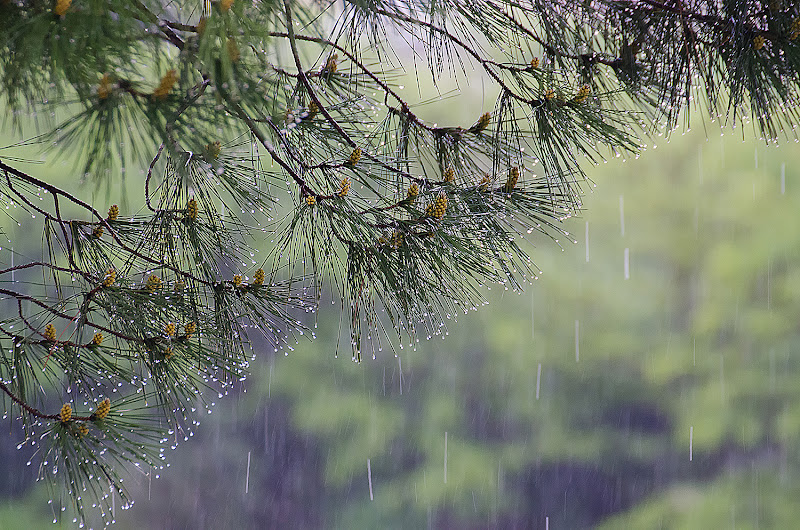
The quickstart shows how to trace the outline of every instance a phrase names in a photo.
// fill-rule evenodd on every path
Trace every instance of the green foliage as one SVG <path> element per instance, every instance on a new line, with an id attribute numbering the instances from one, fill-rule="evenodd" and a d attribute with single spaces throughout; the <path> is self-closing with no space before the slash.
<path id="1" fill-rule="evenodd" d="M 527 253 L 528 234 L 573 240 L 561 223 L 581 210 L 584 159 L 597 164 L 608 152 L 632 156 L 658 127 L 672 128 L 691 100 L 704 94 L 713 117 L 726 105 L 733 124 L 750 117 L 768 139 L 794 133 L 799 72 L 797 5 L 781 2 L 689 2 L 685 5 L 563 2 L 346 2 L 342 4 L 232 1 L 178 1 L 0 1 L 0 93 L 22 142 L 3 149 L 1 197 L 12 223 L 21 214 L 42 231 L 41 250 L 24 241 L 23 264 L 3 257 L 0 383 L 5 407 L 26 425 L 27 443 L 51 444 L 42 457 L 41 477 L 63 479 L 82 519 L 85 490 L 107 515 L 116 493 L 127 499 L 116 469 L 121 461 L 160 468 L 161 450 L 175 433 L 193 434 L 194 412 L 215 392 L 222 396 L 248 372 L 251 338 L 264 338 L 276 350 L 303 334 L 320 301 L 338 297 L 343 315 L 339 327 L 355 358 L 444 333 L 450 321 L 484 303 L 483 287 L 491 283 L 515 290 L 541 273 Z M 482 114 L 470 125 L 426 121 L 396 83 L 402 54 L 390 36 L 396 30 L 409 42 L 419 42 L 435 84 L 474 66 L 497 94 L 493 112 Z M 336 400 L 370 428 L 354 428 L 325 477 L 342 485 L 365 450 L 375 453 L 376 472 L 383 471 L 380 454 L 404 425 L 404 412 L 387 405 L 377 420 L 364 412 L 363 398 L 339 395 L 334 389 L 309 399 L 309 426 L 325 423 L 338 429 Z M 788 329 L 760 307 L 740 326 L 729 308 L 761 292 L 761 281 L 722 293 L 727 305 L 697 310 L 695 341 L 702 348 L 721 347 L 722 374 L 749 361 L 735 346 Z M 453 486 L 425 486 L 428 498 L 469 506 L 468 487 L 508 469 L 518 471 L 525 446 L 498 450 L 499 472 L 452 420 Z M 32 142 L 48 160 L 76 159 L 71 181 L 104 186 L 108 197 L 133 167 L 146 167 L 139 201 L 123 202 L 122 213 L 106 214 L 89 187 L 59 186 L 18 164 Z M 718 427 L 697 434 L 700 448 L 730 436 L 745 445 L 757 443 L 761 415 L 727 418 L 717 410 Z M 717 390 L 715 362 L 704 360 L 698 393 L 723 393 L 723 404 L 751 397 L 746 388 Z M 600 429 L 573 449 L 580 457 L 613 450 Z M 542 439 L 543 452 L 558 451 L 568 439 L 561 430 L 526 433 Z M 731 249 L 720 248 L 718 255 L 688 254 L 681 273 L 702 260 L 728 263 Z M 110 396 L 111 412 L 99 422 L 89 411 Z M 423 431 L 416 433 L 424 450 L 434 454 L 440 444 Z M 72 419 L 45 411 L 64 403 L 76 411 Z M 742 262 L 724 272 L 732 278 L 759 264 Z M 412 502 L 408 489 L 389 498 L 398 508 Z M 672 384 L 668 367 L 651 374 L 658 384 Z M 789 434 L 793 424 L 775 411 L 770 417 Z M 43 131 L 28 139 L 28 113 Z M 645 330 L 653 324 L 642 316 L 630 323 Z M 492 506 L 514 501 L 514 495 L 499 495 Z M 453 405 L 432 406 L 433 420 Z M 791 345 L 774 344 L 778 360 Z M 566 385 L 581 384 L 568 372 Z"/>
<path id="2" fill-rule="evenodd" d="M 600 520 L 588 507 L 604 486 L 601 481 L 586 493 L 562 484 L 546 470 L 574 466 L 575 481 L 582 479 L 581 465 L 614 483 L 609 504 L 624 512 L 606 522 L 608 527 L 696 527 L 729 523 L 779 526 L 797 515 L 791 496 L 797 470 L 790 448 L 797 446 L 797 367 L 791 348 L 798 343 L 791 278 L 796 277 L 800 236 L 790 221 L 798 206 L 796 158 L 791 152 L 719 141 L 698 145 L 694 134 L 601 174 L 584 216 L 590 227 L 590 262 L 584 259 L 583 241 L 563 254 L 541 253 L 543 273 L 531 296 L 492 295 L 490 305 L 502 305 L 503 311 L 485 311 L 463 318 L 463 333 L 401 350 L 399 360 L 381 358 L 363 367 L 344 364 L 324 355 L 326 344 L 277 360 L 249 392 L 291 402 L 291 423 L 285 427 L 309 434 L 322 453 L 328 517 L 340 527 L 424 526 L 429 521 L 494 524 L 513 521 L 522 526 L 539 526 L 547 515 L 552 525 L 585 526 Z M 371 464 L 374 500 L 369 502 L 366 460 Z M 623 249 L 630 248 L 630 279 L 624 277 Z M 575 352 L 575 321 L 579 322 L 579 360 Z M 624 236 L 620 224 L 620 197 L 624 197 Z M 320 337 L 335 336 L 335 328 L 321 327 Z M 445 431 L 447 436 L 447 483 L 444 479 Z M 780 192 L 783 171 L 786 192 Z"/>

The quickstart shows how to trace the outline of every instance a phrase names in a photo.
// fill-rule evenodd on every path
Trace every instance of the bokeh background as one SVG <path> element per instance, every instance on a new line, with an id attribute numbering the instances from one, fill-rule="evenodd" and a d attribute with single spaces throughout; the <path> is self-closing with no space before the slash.
<path id="1" fill-rule="evenodd" d="M 610 159 L 608 163 L 586 168 L 584 211 L 563 223 L 577 242 L 533 236 L 530 252 L 542 273 L 522 294 L 487 286 L 487 305 L 452 322 L 445 337 L 385 349 L 355 365 L 346 350 L 336 358 L 340 319 L 338 304 L 324 303 L 315 321 L 317 338 L 276 353 L 257 344 L 251 378 L 215 405 L 194 434 L 169 451 L 169 469 L 131 474 L 128 480 L 136 505 L 115 515 L 118 528 L 734 528 L 792 528 L 800 521 L 800 197 L 800 151 L 792 140 L 770 147 L 747 131 L 724 129 L 693 116 L 696 130 L 657 138 L 637 160 Z M 23 434 L 7 414 L 0 440 L 0 529 L 74 526 L 69 517 L 55 526 L 46 488 L 36 482 L 37 466 L 27 464 L 30 455 L 16 448 Z M 36 174 L 105 202 L 118 202 L 128 189 L 128 206 L 135 210 L 141 190 L 141 172 L 133 170 L 109 192 L 81 187 L 69 159 L 33 168 Z M 479 83 L 472 83 L 459 98 L 445 98 L 428 110 L 430 118 L 467 125 L 493 104 Z M 33 219 L 2 220 L 2 226 L 18 257 L 42 252 Z M 436 96 L 413 80 L 408 90 L 425 100 Z"/>

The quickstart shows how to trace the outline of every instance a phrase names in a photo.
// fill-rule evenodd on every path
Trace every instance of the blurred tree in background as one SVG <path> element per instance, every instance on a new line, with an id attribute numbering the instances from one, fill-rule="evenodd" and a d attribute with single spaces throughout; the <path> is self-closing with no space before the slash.
<path id="1" fill-rule="evenodd" d="M 701 130 L 672 140 L 635 162 L 614 161 L 595 170 L 596 189 L 586 200 L 586 212 L 566 225 L 582 236 L 589 222 L 589 262 L 584 238 L 563 253 L 543 248 L 537 261 L 545 271 L 530 294 L 519 296 L 492 289 L 487 310 L 470 314 L 446 340 L 421 341 L 417 346 L 358 365 L 327 355 L 336 347 L 337 312 L 320 314 L 319 339 L 287 356 L 265 352 L 253 362 L 245 389 L 224 400 L 190 440 L 168 456 L 172 465 L 158 480 L 144 476 L 131 484 L 136 508 L 116 516 L 121 528 L 318 527 L 353 528 L 376 527 L 502 528 L 561 527 L 651 528 L 656 527 L 792 527 L 799 514 L 796 499 L 800 477 L 797 431 L 790 426 L 800 420 L 795 382 L 800 375 L 795 353 L 800 340 L 794 287 L 800 242 L 793 220 L 800 200 L 800 154 L 794 146 L 777 149 L 728 137 L 704 143 Z M 14 524 L 20 513 L 49 514 L 41 494 L 35 494 L 0 511 L 0 528 L 31 528 L 31 523 Z M 2 459 L 20 484 L 26 484 L 24 459 Z M 625 247 L 630 250 L 629 278 L 624 271 Z M 370 502 L 367 459 L 372 473 L 373 498 Z M 763 312 L 766 318 L 751 320 L 753 312 Z M 575 320 L 579 324 L 577 361 Z"/>
<path id="2" fill-rule="evenodd" d="M 196 410 L 209 406 L 247 374 L 254 335 L 279 348 L 314 326 L 320 302 L 340 303 L 339 329 L 357 360 L 365 346 L 374 356 L 386 346 L 443 334 L 447 322 L 485 302 L 481 287 L 492 282 L 514 290 L 539 274 L 522 243 L 531 232 L 572 239 L 559 223 L 579 211 L 585 178 L 578 160 L 598 161 L 608 152 L 635 154 L 647 135 L 674 128 L 689 103 L 702 97 L 713 119 L 723 112 L 731 123 L 750 122 L 769 140 L 794 133 L 800 61 L 798 6 L 788 2 L 414 2 L 363 3 L 87 1 L 0 2 L 0 84 L 11 127 L 23 140 L 2 150 L 4 234 L 29 214 L 43 234 L 38 256 L 28 240 L 3 247 L 0 387 L 6 409 L 21 425 L 42 477 L 63 482 L 66 496 L 82 519 L 86 500 L 106 516 L 129 499 L 118 473 L 125 462 L 149 475 L 162 467 L 165 448 L 193 435 Z M 760 450 L 763 436 L 792 436 L 794 413 L 746 385 L 725 386 L 725 374 L 740 367 L 776 375 L 791 344 L 778 344 L 752 367 L 753 345 L 787 328 L 770 318 L 772 304 L 740 317 L 737 304 L 783 276 L 778 256 L 766 279 L 709 296 L 693 280 L 698 263 L 725 263 L 732 279 L 745 264 L 728 265 L 730 249 L 708 256 L 686 243 L 685 256 L 666 271 L 656 266 L 647 286 L 658 285 L 665 273 L 688 288 L 669 324 L 694 331 L 693 348 L 728 347 L 731 353 L 692 366 L 692 395 L 721 392 L 721 404 L 699 400 L 719 422 L 694 434 L 692 417 L 678 418 L 647 401 L 598 411 L 596 396 L 588 394 L 583 417 L 535 407 L 533 386 L 514 396 L 503 385 L 517 377 L 543 382 L 576 389 L 608 384 L 529 362 L 523 355 L 496 384 L 482 385 L 481 370 L 495 367 L 483 347 L 464 349 L 475 380 L 447 381 L 448 371 L 430 375 L 448 394 L 373 408 L 369 398 L 319 386 L 291 405 L 297 431 L 321 437 L 347 429 L 325 459 L 316 454 L 325 483 L 345 489 L 366 457 L 376 475 L 393 474 L 395 485 L 377 493 L 388 518 L 424 497 L 432 508 L 418 520 L 455 526 L 469 507 L 498 525 L 522 523 L 548 510 L 545 504 L 503 519 L 508 503 L 526 503 L 518 494 L 541 483 L 556 484 L 580 468 L 558 464 L 526 475 L 526 456 L 534 439 L 541 457 L 568 449 L 575 460 L 603 453 L 633 460 L 604 429 L 603 418 L 623 413 L 634 432 L 688 434 L 701 452 L 728 440 Z M 400 91 L 398 47 L 405 41 L 423 58 L 435 83 L 475 67 L 498 95 L 493 112 L 477 113 L 472 124 L 430 122 Z M 23 158 L 31 144 L 39 144 L 46 159 L 78 158 L 72 183 L 60 184 Z M 421 428 L 409 444 L 398 440 L 410 411 L 454 424 L 446 433 Z M 653 360 L 645 372 L 655 385 L 683 385 L 686 366 Z M 653 329 L 645 311 L 619 337 L 609 334 L 608 355 L 627 355 L 634 346 L 631 331 Z M 132 200 L 101 208 L 100 189 L 109 197 L 119 186 L 133 187 L 144 205 L 131 216 Z M 622 370 L 613 392 L 643 396 L 650 388 Z M 526 339 L 511 319 L 503 324 L 506 355 Z M 730 414 L 730 400 L 751 402 L 755 393 L 766 402 L 750 414 Z M 299 363 L 279 384 L 296 386 L 317 368 Z M 428 460 L 444 461 L 445 487 L 428 480 Z M 452 416 L 460 404 L 484 416 L 472 426 Z M 591 330 L 592 318 L 575 318 L 575 360 L 579 360 L 579 331 Z M 586 514 L 563 515 L 566 524 L 586 524 L 598 516 L 588 505 Z M 613 493 L 620 509 L 648 490 Z M 370 368 L 341 376 L 367 379 L 376 390 L 379 376 Z M 654 476 L 680 472 L 666 454 Z M 614 489 L 621 479 L 597 468 L 594 475 Z M 494 495 L 476 495 L 470 481 L 488 484 Z M 404 389 L 401 365 L 388 393 Z M 124 177 L 139 166 L 146 168 L 141 183 Z M 366 509 L 355 506 L 343 516 L 361 521 Z M 323 514 L 305 511 L 309 525 L 324 519 Z M 472 439 L 497 446 L 489 456 Z M 519 417 L 503 410 L 510 404 L 524 409 Z M 635 451 L 659 451 L 645 440 Z M 529 428 L 546 415 L 550 427 Z M 45 132 L 28 139 L 31 126 Z M 554 307 L 545 318 L 560 318 Z"/>

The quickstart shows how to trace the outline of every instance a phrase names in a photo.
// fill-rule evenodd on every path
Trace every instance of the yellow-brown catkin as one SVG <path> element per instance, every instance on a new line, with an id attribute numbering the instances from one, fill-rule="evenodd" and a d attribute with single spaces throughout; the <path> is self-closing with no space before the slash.
<path id="1" fill-rule="evenodd" d="M 263 284 L 265 278 L 265 274 L 263 269 L 259 268 L 254 274 L 252 284 L 255 285 L 259 286 Z"/>
<path id="2" fill-rule="evenodd" d="M 443 179 L 445 183 L 450 183 L 454 182 L 455 176 L 455 175 L 454 171 L 452 167 L 448 167 L 445 171 L 443 175 Z"/>
<path id="3" fill-rule="evenodd" d="M 241 287 L 243 280 L 242 276 L 237 274 L 233 276 L 233 284 L 236 288 Z"/>
<path id="4" fill-rule="evenodd" d="M 187 340 L 189 338 L 195 333 L 196 329 L 196 325 L 194 322 L 190 322 L 184 325 L 184 332 L 186 336 Z"/>
<path id="5" fill-rule="evenodd" d="M 226 12 L 230 9 L 232 5 L 234 0 L 221 0 L 220 3 L 220 7 L 221 11 Z"/>
<path id="6" fill-rule="evenodd" d="M 530 67 L 533 69 L 535 69 L 539 68 L 540 64 L 540 60 L 538 57 L 534 57 L 531 61 L 530 63 Z"/>
<path id="7" fill-rule="evenodd" d="M 547 89 L 544 94 L 544 96 L 545 100 L 549 101 L 555 98 L 555 91 L 552 89 Z"/>
<path id="8" fill-rule="evenodd" d="M 315 101 L 311 101 L 308 106 L 308 114 L 307 118 L 309 119 L 313 119 L 319 111 L 319 107 Z"/>
<path id="9" fill-rule="evenodd" d="M 434 202 L 428 205 L 425 212 L 426 216 L 433 218 L 437 220 L 441 220 L 444 216 L 446 212 L 448 200 L 447 196 L 444 192 L 440 192 Z"/>
<path id="10" fill-rule="evenodd" d="M 44 333 L 44 336 L 47 341 L 54 342 L 57 340 L 57 334 L 55 326 L 51 323 L 46 326 Z"/>
<path id="11" fill-rule="evenodd" d="M 109 208 L 108 213 L 108 219 L 109 221 L 113 221 L 117 220 L 119 214 L 119 210 L 118 206 L 115 204 Z"/>
<path id="12" fill-rule="evenodd" d="M 173 88 L 177 81 L 177 73 L 175 69 L 169 69 L 161 79 L 158 86 L 152 94 L 154 99 L 165 100 Z"/>
<path id="13" fill-rule="evenodd" d="M 481 191 L 486 191 L 488 188 L 489 184 L 491 181 L 490 175 L 486 174 L 481 180 L 478 185 L 478 190 Z"/>
<path id="14" fill-rule="evenodd" d="M 305 197 L 305 201 L 308 206 L 312 206 L 316 204 L 316 197 L 313 195 L 308 195 Z"/>
<path id="15" fill-rule="evenodd" d="M 575 103 L 581 104 L 586 101 L 590 93 L 590 87 L 587 85 L 582 85 L 579 89 L 574 99 Z"/>
<path id="16" fill-rule="evenodd" d="M 757 35 L 753 40 L 753 46 L 755 50 L 760 50 L 764 45 L 766 41 L 765 37 L 761 35 Z"/>
<path id="17" fill-rule="evenodd" d="M 337 197 L 343 197 L 347 196 L 351 187 L 351 180 L 346 177 L 341 180 L 339 189 L 337 193 Z"/>
<path id="18" fill-rule="evenodd" d="M 54 13 L 58 16 L 63 16 L 70 7 L 73 0 L 57 0 L 54 9 Z"/>
<path id="19" fill-rule="evenodd" d="M 102 282 L 102 286 L 107 288 L 113 285 L 115 281 L 116 277 L 116 273 L 115 269 L 111 268 L 107 270 Z"/>
<path id="20" fill-rule="evenodd" d="M 165 352 L 164 351 L 164 356 L 166 359 L 170 359 L 174 353 L 172 348 L 167 348 Z"/>
<path id="21" fill-rule="evenodd" d="M 176 327 L 175 323 L 170 322 L 165 326 L 165 330 L 164 331 L 166 335 L 170 337 L 174 336 L 176 331 Z"/>
<path id="22" fill-rule="evenodd" d="M 519 177 L 519 170 L 517 166 L 510 168 L 508 176 L 506 182 L 503 187 L 502 191 L 505 193 L 511 193 L 515 187 L 518 181 Z"/>
<path id="23" fill-rule="evenodd" d="M 232 63 L 238 63 L 240 56 L 240 52 L 239 48 L 237 44 L 233 38 L 228 38 L 226 45 L 228 56 Z"/>
<path id="24" fill-rule="evenodd" d="M 59 419 L 61 422 L 66 423 L 70 421 L 72 417 L 72 408 L 70 404 L 66 403 L 62 407 L 59 415 Z"/>
<path id="25" fill-rule="evenodd" d="M 79 423 L 77 430 L 77 435 L 80 439 L 81 438 L 87 435 L 89 431 L 88 427 L 83 423 Z"/>
<path id="26" fill-rule="evenodd" d="M 91 417 L 95 421 L 100 420 L 104 420 L 108 415 L 110 411 L 111 403 L 109 398 L 104 398 L 98 405 Z"/>
<path id="27" fill-rule="evenodd" d="M 407 195 L 406 200 L 410 202 L 414 202 L 414 201 L 417 197 L 419 194 L 419 186 L 417 183 L 413 183 L 409 188 L 407 191 Z"/>
<path id="28" fill-rule="evenodd" d="M 92 340 L 92 344 L 96 346 L 98 346 L 102 344 L 104 338 L 102 333 L 100 332 L 96 332 L 98 333 L 95 333 Z"/>
<path id="29" fill-rule="evenodd" d="M 176 281 L 173 287 L 173 291 L 176 293 L 182 293 L 185 287 L 185 283 L 182 281 Z"/>
<path id="30" fill-rule="evenodd" d="M 198 213 L 198 208 L 196 200 L 193 198 L 188 201 L 186 209 L 186 218 L 190 220 L 196 220 Z"/>
<path id="31" fill-rule="evenodd" d="M 216 141 L 206 145 L 205 148 L 207 155 L 210 159 L 217 159 L 221 152 L 221 141 Z"/>
<path id="32" fill-rule="evenodd" d="M 403 233 L 400 231 L 394 231 L 391 238 L 391 242 L 390 246 L 394 249 L 398 249 L 402 245 L 403 239 Z"/>
<path id="33" fill-rule="evenodd" d="M 487 112 L 482 114 L 478 120 L 473 126 L 470 130 L 475 133 L 478 133 L 483 131 L 487 128 L 490 123 L 491 119 L 491 113 Z"/>
<path id="34" fill-rule="evenodd" d="M 98 85 L 97 90 L 98 97 L 101 99 L 106 99 L 110 95 L 111 89 L 111 81 L 109 73 L 105 73 L 102 77 Z"/>
<path id="35" fill-rule="evenodd" d="M 148 291 L 152 293 L 158 290 L 162 287 L 162 280 L 156 275 L 152 273 L 147 280 L 145 287 Z"/>
<path id="36" fill-rule="evenodd" d="M 790 27 L 790 32 L 789 39 L 793 41 L 800 37 L 800 18 L 795 18 Z"/>
<path id="37" fill-rule="evenodd" d="M 102 226 L 98 226 L 94 228 L 92 232 L 92 236 L 96 239 L 97 239 L 101 238 L 104 232 L 104 230 Z"/>
<path id="38" fill-rule="evenodd" d="M 362 150 L 357 147 L 351 153 L 347 162 L 347 165 L 351 167 L 356 165 L 361 158 L 362 154 Z"/>
<path id="39" fill-rule="evenodd" d="M 320 73 L 325 74 L 332 74 L 336 72 L 338 68 L 338 54 L 333 52 L 328 58 Z"/>

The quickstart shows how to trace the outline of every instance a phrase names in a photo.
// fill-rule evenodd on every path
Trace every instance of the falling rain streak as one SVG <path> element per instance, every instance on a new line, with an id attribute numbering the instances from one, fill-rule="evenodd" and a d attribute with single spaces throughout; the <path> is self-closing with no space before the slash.
<path id="1" fill-rule="evenodd" d="M 448 450 L 447 446 L 448 442 L 448 434 L 445 430 L 444 437 L 444 462 L 443 477 L 443 481 L 446 485 L 447 481 L 447 464 Z"/>
<path id="2" fill-rule="evenodd" d="M 371 467 L 371 463 L 369 457 L 367 460 L 368 482 L 369 493 L 370 501 L 374 501 L 373 490 L 372 482 Z"/>
<path id="3" fill-rule="evenodd" d="M 693 461 L 693 426 L 690 426 L 689 441 L 689 461 Z"/>
<path id="4" fill-rule="evenodd" d="M 785 193 L 785 163 L 781 163 L 781 194 L 784 195 Z"/>
<path id="5" fill-rule="evenodd" d="M 537 371 L 536 386 L 536 398 L 538 401 L 540 394 L 540 386 L 542 367 L 541 363 L 538 363 Z"/>
<path id="6" fill-rule="evenodd" d="M 398 358 L 399 382 L 399 393 L 402 397 L 403 393 L 403 380 L 402 382 L 403 376 L 403 375 L 401 359 L 398 355 L 397 360 Z"/>
<path id="7" fill-rule="evenodd" d="M 630 278 L 629 255 L 629 248 L 626 247 L 624 250 L 624 277 L 626 280 Z"/>
<path id="8" fill-rule="evenodd" d="M 245 487 L 245 494 L 249 493 L 249 481 L 250 471 L 251 455 L 251 451 L 248 451 L 247 460 L 246 480 Z"/>
<path id="9" fill-rule="evenodd" d="M 585 258 L 586 262 L 589 262 L 589 223 L 587 220 L 585 223 Z"/>

